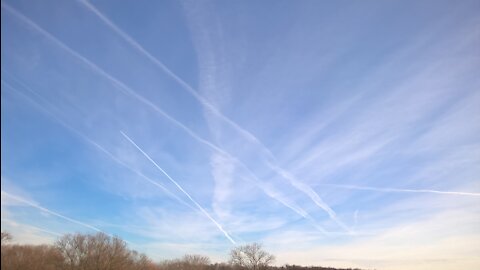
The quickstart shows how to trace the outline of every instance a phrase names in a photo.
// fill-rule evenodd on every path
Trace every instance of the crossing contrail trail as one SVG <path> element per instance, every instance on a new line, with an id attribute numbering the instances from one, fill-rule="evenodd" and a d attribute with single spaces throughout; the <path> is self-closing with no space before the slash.
<path id="1" fill-rule="evenodd" d="M 273 154 L 257 137 L 247 130 L 225 115 L 192 87 L 186 82 L 178 76 L 157 58 L 150 53 L 139 43 L 125 32 L 93 5 L 86 0 L 80 0 L 78 1 L 93 13 L 116 33 L 121 37 L 129 44 L 136 49 L 162 70 L 175 81 L 185 89 L 205 107 L 211 112 L 231 126 L 245 138 L 257 145 L 264 154 L 272 161 L 278 164 L 278 160 Z M 348 231 L 349 230 L 336 216 L 336 214 L 332 208 L 327 205 L 313 189 L 306 184 L 300 181 L 290 173 L 288 173 L 289 176 L 285 178 L 287 180 L 297 189 L 305 194 L 319 207 L 328 213 L 329 217 L 344 229 Z M 285 170 L 267 161 L 267 166 L 280 176 L 285 177 Z"/>
<path id="2" fill-rule="evenodd" d="M 8 83 L 3 80 L 1 80 L 3 84 L 10 88 L 25 99 L 32 103 L 45 113 L 64 127 L 111 158 L 115 162 L 131 171 L 162 190 L 182 204 L 197 212 L 198 210 L 174 194 L 162 185 L 120 160 L 105 148 L 82 133 L 69 125 L 59 118 L 51 111 L 13 87 Z M 306 219 L 313 220 L 313 218 L 304 210 L 290 202 L 288 202 L 273 191 L 263 185 L 257 177 L 244 165 L 240 164 L 241 167 L 245 168 L 251 178 L 255 179 L 254 183 L 258 186 L 269 196 Z M 50 108 L 54 108 L 54 106 L 33 90 L 31 89 L 23 83 L 15 79 L 20 84 L 31 93 L 41 99 L 48 104 Z M 5 73 L 13 78 L 13 76 L 4 70 L 1 71 Z M 234 162 L 238 162 L 232 157 L 230 157 Z"/>
<path id="3" fill-rule="evenodd" d="M 192 206 L 174 194 L 169 190 L 165 187 L 129 165 L 119 159 L 114 155 L 102 146 L 71 126 L 60 119 L 52 112 L 46 108 L 36 101 L 27 96 L 2 79 L 1 82 L 21 96 L 25 99 L 37 106 L 37 107 L 68 130 L 76 135 L 102 152 L 115 162 L 141 177 L 141 178 L 159 188 L 172 198 L 176 200 L 182 204 L 196 211 L 196 209 Z M 16 80 L 24 88 L 39 98 L 44 102 L 48 104 L 50 108 L 53 108 L 54 106 L 33 90 L 21 82 Z M 3 72 L 8 73 L 3 70 Z"/>
<path id="4" fill-rule="evenodd" d="M 197 141 L 207 146 L 213 150 L 225 155 L 241 167 L 245 169 L 250 175 L 254 177 L 258 187 L 264 187 L 261 182 L 249 168 L 242 162 L 229 153 L 207 140 L 202 138 L 183 124 L 165 112 L 149 100 L 139 94 L 119 80 L 112 76 L 92 62 L 59 40 L 47 31 L 42 28 L 34 22 L 8 5 L 2 2 L 2 7 L 14 15 L 22 21 L 43 35 L 49 40 L 72 55 L 73 56 L 81 61 L 93 71 L 109 80 L 123 92 L 133 97 L 165 118 L 170 121 L 176 126 L 184 131 Z M 302 209 L 301 211 L 296 211 L 300 208 L 287 203 L 283 199 L 276 197 L 272 197 L 273 192 L 269 190 L 263 190 L 268 196 L 274 199 L 303 217 L 305 217 L 306 212 Z"/>
<path id="5" fill-rule="evenodd" d="M 3 190 L 1 190 L 1 194 L 9 197 L 15 200 L 26 204 L 32 207 L 42 211 L 44 212 L 58 217 L 71 222 L 82 226 L 96 231 L 99 232 L 105 233 L 110 236 L 112 236 L 111 235 L 94 226 L 63 215 L 38 205 L 23 198 L 15 195 L 13 195 Z"/>
<path id="6" fill-rule="evenodd" d="M 364 186 L 348 185 L 328 184 L 320 184 L 318 185 L 337 188 L 357 190 L 363 190 L 383 192 L 388 192 L 411 193 L 429 193 L 447 195 L 471 196 L 480 197 L 480 193 L 469 192 L 449 191 L 445 191 L 425 189 L 409 189 L 387 188 L 374 187 Z"/>
<path id="7" fill-rule="evenodd" d="M 156 105 L 144 97 L 135 92 L 135 91 L 122 82 L 106 72 L 91 61 L 72 49 L 54 36 L 31 20 L 8 5 L 2 2 L 1 6 L 34 29 L 44 35 L 48 39 L 81 61 L 93 71 L 109 80 L 123 92 L 133 97 L 161 115 L 195 139 L 215 150 L 225 154 L 225 152 L 210 142 L 202 138 L 195 133 L 183 124 L 165 112 Z"/>
<path id="8" fill-rule="evenodd" d="M 326 212 L 333 221 L 337 223 L 341 227 L 348 232 L 352 232 L 349 228 L 338 219 L 336 214 L 321 198 L 311 187 L 297 180 L 293 175 L 286 171 L 278 167 L 275 167 L 284 178 L 289 180 L 292 185 L 306 194 L 310 197 L 315 204 Z"/>
<path id="9" fill-rule="evenodd" d="M 212 218 L 204 208 L 185 191 L 173 178 L 169 176 L 169 174 L 162 169 L 149 155 L 145 152 L 128 136 L 123 132 L 121 131 L 119 132 L 133 145 L 159 170 L 181 191 L 198 207 L 200 211 L 204 213 L 207 218 L 211 220 L 226 237 L 233 244 L 237 244 L 215 219 Z"/>
<path id="10" fill-rule="evenodd" d="M 258 140 L 258 138 L 240 126 L 222 113 L 205 98 L 186 82 L 178 76 L 157 58 L 149 52 L 140 44 L 115 24 L 93 5 L 89 1 L 83 0 L 77 0 L 93 13 L 116 33 L 121 37 L 129 44 L 141 53 L 162 70 L 175 81 L 179 84 L 198 100 L 202 105 L 209 109 L 209 110 L 232 126 L 250 140 L 260 145 L 264 145 Z M 274 158 L 272 153 L 264 146 L 262 150 L 270 157 Z"/>
<path id="11" fill-rule="evenodd" d="M 141 177 L 164 191 L 169 195 L 188 207 L 196 211 L 198 210 L 171 192 L 163 186 L 127 164 L 117 158 L 111 153 L 103 147 L 85 135 L 58 118 L 55 114 L 34 100 L 17 90 L 12 86 L 3 80 L 1 82 L 35 105 L 63 126 L 108 156 L 114 161 L 120 165 L 123 166 Z M 312 219 L 306 211 L 282 198 L 272 190 L 265 186 L 248 167 L 227 153 L 218 148 L 212 144 L 210 147 L 215 150 L 226 155 L 239 166 L 245 169 L 251 178 L 254 179 L 254 184 L 256 185 L 270 197 L 301 216 L 308 219 Z M 19 81 L 18 84 L 23 84 L 22 86 L 37 97 L 41 98 L 44 102 L 49 103 L 37 93 Z M 55 106 L 50 105 L 50 109 Z M 3 70 L 3 72 L 8 74 L 9 73 Z"/>

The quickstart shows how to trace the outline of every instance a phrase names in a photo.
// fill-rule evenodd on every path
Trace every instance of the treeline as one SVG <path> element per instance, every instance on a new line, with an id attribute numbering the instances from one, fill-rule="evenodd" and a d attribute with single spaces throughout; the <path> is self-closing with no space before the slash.
<path id="1" fill-rule="evenodd" d="M 269 266 L 268 265 L 267 270 L 361 270 L 363 269 L 353 268 L 336 268 L 332 267 L 310 266 L 288 265 L 283 265 L 285 266 Z M 208 270 L 230 270 L 239 269 L 234 266 L 228 263 L 217 263 L 209 265 L 205 268 Z"/>
<path id="2" fill-rule="evenodd" d="M 306 266 L 290 265 L 284 265 L 286 266 L 279 267 L 275 267 L 276 269 L 281 270 L 360 270 L 362 269 L 354 268 L 342 268 L 342 269 L 330 267 L 312 266 L 304 267 Z"/>
<path id="3" fill-rule="evenodd" d="M 10 244 L 11 237 L 7 232 L 2 232 L 1 239 L 1 270 L 118 270 L 157 270 L 161 269 L 146 256 L 128 248 L 126 242 L 116 237 L 111 237 L 103 233 L 99 233 L 94 235 L 74 234 L 68 234 L 61 237 L 52 245 L 28 245 Z"/>
<path id="4" fill-rule="evenodd" d="M 260 244 L 255 243 L 233 248 L 230 252 L 230 258 L 228 263 L 218 263 L 212 264 L 208 257 L 200 255 L 186 255 L 180 259 L 166 260 L 159 263 L 155 263 L 145 255 L 129 249 L 125 241 L 117 237 L 111 237 L 102 233 L 92 234 L 68 234 L 61 237 L 52 245 L 20 245 L 11 243 L 12 238 L 9 233 L 1 232 L 1 270 L 340 270 L 335 268 L 325 267 L 305 267 L 293 265 L 287 265 L 280 267 L 269 266 L 276 258 L 264 250 Z M 346 270 L 355 270 L 353 269 L 342 269 Z"/>

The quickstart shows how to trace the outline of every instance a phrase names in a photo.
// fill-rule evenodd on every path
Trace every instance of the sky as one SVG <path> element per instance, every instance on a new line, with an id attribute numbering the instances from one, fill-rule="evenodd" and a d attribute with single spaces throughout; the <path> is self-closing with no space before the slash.
<path id="1" fill-rule="evenodd" d="M 131 247 L 157 260 L 175 258 L 187 253 L 208 255 L 214 262 L 226 261 L 231 247 L 257 241 L 277 257 L 276 265 L 291 264 L 387 269 L 479 269 L 480 263 L 480 1 L 404 1 L 170 1 L 102 0 L 59 1 L 1 0 L 1 225 L 20 243 L 53 243 L 60 235 L 77 232 L 86 233 L 102 232 L 122 237 Z"/>

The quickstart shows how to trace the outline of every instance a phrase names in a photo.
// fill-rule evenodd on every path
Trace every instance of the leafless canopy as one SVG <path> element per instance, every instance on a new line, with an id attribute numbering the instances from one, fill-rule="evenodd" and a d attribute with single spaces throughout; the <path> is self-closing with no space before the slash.
<path id="1" fill-rule="evenodd" d="M 245 245 L 237 247 L 231 250 L 230 257 L 230 263 L 233 265 L 242 267 L 246 268 L 250 270 L 259 270 L 266 269 L 270 264 L 274 262 L 275 258 L 273 255 L 265 251 L 260 244 L 256 243 Z"/>
<path id="2" fill-rule="evenodd" d="M 169 260 L 163 261 L 160 265 L 160 269 L 165 270 L 206 270 L 210 264 L 210 260 L 207 256 L 197 255 L 186 255 L 179 259 Z"/>
<path id="3" fill-rule="evenodd" d="M 133 270 L 148 269 L 152 263 L 145 255 L 139 254 L 135 251 L 129 250 L 125 242 L 119 238 L 115 237 L 111 237 L 102 233 L 93 235 L 73 234 L 65 235 L 56 242 L 55 246 L 65 260 L 65 268 L 69 270 L 86 269 L 119 270 Z"/>
<path id="4" fill-rule="evenodd" d="M 10 233 L 2 231 L 1 234 L 1 244 L 3 245 L 9 242 L 12 238 L 10 234 Z"/>

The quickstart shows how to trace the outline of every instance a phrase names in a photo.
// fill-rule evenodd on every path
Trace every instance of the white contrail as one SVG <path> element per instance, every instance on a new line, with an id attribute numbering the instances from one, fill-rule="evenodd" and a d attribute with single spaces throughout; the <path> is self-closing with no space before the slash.
<path id="1" fill-rule="evenodd" d="M 271 165 L 272 167 L 286 179 L 288 179 L 292 185 L 303 192 L 308 195 L 315 204 L 326 212 L 333 221 L 334 221 L 341 227 L 348 232 L 352 232 L 349 228 L 338 219 L 336 214 L 321 198 L 311 187 L 299 181 L 290 173 L 278 167 Z"/>
<path id="2" fill-rule="evenodd" d="M 171 177 L 145 152 L 128 136 L 123 132 L 121 131 L 119 132 L 133 145 L 159 170 L 181 191 L 198 207 L 201 212 L 205 214 L 206 217 L 210 219 L 227 238 L 233 244 L 237 244 L 215 219 L 212 218 L 205 209 L 190 196 L 188 192 L 187 192 Z"/>
<path id="3" fill-rule="evenodd" d="M 105 154 L 115 162 L 120 165 L 126 168 L 157 187 L 164 191 L 168 195 L 182 204 L 196 211 L 196 209 L 192 206 L 174 194 L 169 190 L 165 187 L 124 162 L 119 159 L 114 155 L 102 146 L 68 124 L 59 118 L 52 112 L 46 108 L 36 101 L 32 99 L 16 89 L 11 85 L 2 79 L 1 82 L 21 96 L 25 99 L 37 106 L 37 107 L 64 127 L 73 133 Z M 50 108 L 54 108 L 54 106 L 33 90 L 31 89 L 23 83 L 15 79 L 24 88 L 39 98 L 44 102 L 48 104 Z M 3 72 L 8 73 L 3 70 Z"/>
<path id="4" fill-rule="evenodd" d="M 121 29 L 93 5 L 86 0 L 77 0 L 93 13 L 116 33 L 121 37 L 129 44 L 141 53 L 162 70 L 175 81 L 179 84 L 198 100 L 200 103 L 216 115 L 229 124 L 246 137 L 257 144 L 263 146 L 262 149 L 270 158 L 274 158 L 272 153 L 260 142 L 256 136 L 241 127 L 236 123 L 222 113 L 205 98 L 186 82 L 178 76 L 157 58 L 150 53 L 134 39 Z"/>
<path id="5" fill-rule="evenodd" d="M 2 1 L 1 6 L 34 29 L 44 35 L 48 39 L 58 46 L 66 51 L 78 59 L 95 72 L 106 78 L 125 93 L 132 96 L 152 109 L 161 115 L 195 139 L 215 150 L 225 154 L 225 152 L 210 142 L 202 138 L 195 133 L 183 124 L 165 112 L 149 100 L 135 92 L 134 90 L 99 67 L 91 61 L 80 54 L 55 37 L 47 31 L 31 20 Z"/>
<path id="6" fill-rule="evenodd" d="M 49 214 L 59 217 L 63 219 L 82 226 L 96 231 L 99 232 L 105 233 L 110 236 L 112 236 L 111 235 L 94 226 L 88 224 L 68 217 L 48 209 L 44 207 L 38 205 L 25 199 L 15 195 L 13 195 L 3 190 L 1 190 L 2 197 L 3 195 L 7 196 L 13 199 L 26 204 L 32 207 L 42 211 Z"/>
<path id="7" fill-rule="evenodd" d="M 48 209 L 18 196 L 14 195 L 11 194 L 3 190 L 1 190 L 2 197 L 4 195 L 5 195 L 10 197 L 18 201 L 26 204 L 32 207 L 44 212 L 58 217 L 71 222 L 82 226 L 105 234 L 112 238 L 115 237 L 115 236 L 104 231 L 94 226 L 63 215 Z M 131 242 L 127 240 L 122 240 L 129 244 L 136 245 L 136 244 Z"/>
<path id="8" fill-rule="evenodd" d="M 8 223 L 13 226 L 16 227 L 24 227 L 33 229 L 39 231 L 43 232 L 59 237 L 63 236 L 64 235 L 55 232 L 37 227 L 32 225 L 20 223 L 18 223 L 12 220 L 4 218 L 0 219 L 4 222 Z"/>
<path id="9" fill-rule="evenodd" d="M 179 84 L 193 96 L 205 107 L 211 112 L 231 126 L 238 132 L 250 141 L 254 142 L 267 157 L 276 163 L 278 163 L 278 161 L 271 151 L 253 134 L 226 116 L 218 109 L 214 106 L 204 97 L 196 91 L 186 82 L 178 76 L 157 58 L 150 53 L 134 39 L 121 29 L 93 5 L 86 0 L 79 0 L 83 5 L 93 13 L 116 33 L 121 37 L 129 44 L 145 56 Z M 287 179 L 293 186 L 307 195 L 315 204 L 328 213 L 329 217 L 344 229 L 349 230 L 343 223 L 338 220 L 335 213 L 320 197 L 312 188 L 296 179 L 290 172 Z M 269 161 L 267 161 L 269 168 L 271 169 L 281 176 L 285 177 L 284 170 L 275 165 L 271 165 Z"/>
<path id="10" fill-rule="evenodd" d="M 325 186 L 326 186 L 338 188 L 358 190 L 365 190 L 383 192 L 389 192 L 412 193 L 430 193 L 446 195 L 474 196 L 479 197 L 480 197 L 480 193 L 469 192 L 449 191 L 432 190 L 426 189 L 409 189 L 387 188 L 374 187 L 364 186 L 348 185 L 328 184 L 320 184 L 318 185 Z"/>
<path id="11" fill-rule="evenodd" d="M 117 158 L 111 153 L 103 147 L 88 137 L 64 122 L 43 106 L 37 102 L 26 96 L 9 84 L 2 80 L 2 82 L 22 96 L 37 106 L 66 128 L 104 153 L 117 163 L 125 167 L 138 175 L 147 181 L 158 187 L 183 204 L 194 210 L 197 210 L 164 187 L 155 181 L 145 175 Z M 266 195 L 279 202 L 286 207 L 297 213 L 299 215 L 308 219 L 312 219 L 306 211 L 299 207 L 294 205 L 290 202 L 286 201 L 273 191 L 265 186 L 258 178 L 245 164 L 215 145 L 201 138 L 194 133 L 182 124 L 177 122 L 173 118 L 169 117 L 168 119 L 174 121 L 174 123 L 185 131 L 198 141 L 208 146 L 212 149 L 220 153 L 225 155 L 229 158 L 236 164 L 245 169 L 249 176 L 255 180 L 254 184 L 264 191 Z M 43 100 L 44 102 L 49 103 L 49 102 L 27 86 L 17 80 L 17 82 L 30 92 Z M 155 110 L 164 113 L 154 105 L 152 105 Z M 52 104 L 50 107 L 54 107 Z M 8 74 L 5 70 L 4 72 Z"/>
<path id="12" fill-rule="evenodd" d="M 59 40 L 51 34 L 23 15 L 8 5 L 2 2 L 2 8 L 4 8 L 11 13 L 37 31 L 44 35 L 48 39 L 58 46 L 66 51 L 81 61 L 95 72 L 111 81 L 115 85 L 125 93 L 132 96 L 149 107 L 153 110 L 161 115 L 188 134 L 194 139 L 216 151 L 227 156 L 251 174 L 257 183 L 261 182 L 245 164 L 227 152 L 210 142 L 202 138 L 183 124 L 178 121 L 162 110 L 152 102 L 137 93 L 132 89 L 114 77 L 109 74 L 89 60 L 78 53 Z M 271 196 L 272 192 L 267 190 L 263 190 L 268 196 L 273 198 L 297 213 L 302 216 L 305 217 L 303 213 L 297 211 L 298 207 L 292 207 L 285 203 L 285 201 L 276 197 Z"/>

